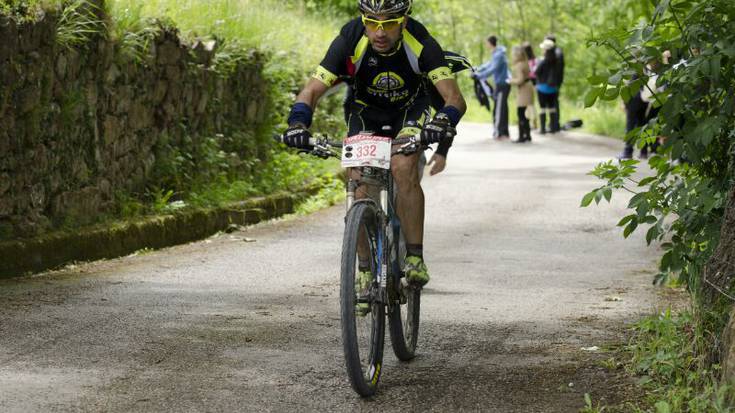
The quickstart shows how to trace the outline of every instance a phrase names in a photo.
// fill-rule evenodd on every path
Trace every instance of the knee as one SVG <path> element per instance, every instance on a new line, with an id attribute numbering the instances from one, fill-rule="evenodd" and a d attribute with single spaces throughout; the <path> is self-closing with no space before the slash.
<path id="1" fill-rule="evenodd" d="M 398 184 L 399 190 L 406 189 L 419 185 L 418 174 L 418 165 L 414 162 L 410 162 L 406 159 L 407 162 L 393 162 L 391 166 L 392 173 L 395 181 Z"/>

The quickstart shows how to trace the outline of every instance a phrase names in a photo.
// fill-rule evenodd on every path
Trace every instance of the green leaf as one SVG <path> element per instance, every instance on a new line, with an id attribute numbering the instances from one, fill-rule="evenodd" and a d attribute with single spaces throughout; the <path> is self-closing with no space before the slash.
<path id="1" fill-rule="evenodd" d="M 671 413 L 671 408 L 667 401 L 660 401 L 655 404 L 656 412 L 657 413 Z"/>
<path id="2" fill-rule="evenodd" d="M 580 207 L 586 207 L 590 205 L 595 196 L 596 192 L 596 190 L 588 193 L 582 199 Z"/>
<path id="3" fill-rule="evenodd" d="M 619 94 L 621 87 L 619 86 L 616 87 L 606 88 L 605 92 L 599 97 L 602 99 L 607 101 L 611 101 L 617 99 L 619 96 Z"/>
<path id="4" fill-rule="evenodd" d="M 600 188 L 595 191 L 595 200 L 596 204 L 599 204 L 603 197 L 603 190 L 604 189 Z"/>
<path id="5" fill-rule="evenodd" d="M 611 199 L 612 193 L 612 188 L 608 187 L 607 187 L 603 189 L 603 195 L 604 197 L 607 201 L 609 203 Z"/>
<path id="6" fill-rule="evenodd" d="M 608 84 L 617 86 L 622 80 L 622 76 L 623 76 L 622 72 L 617 72 L 608 78 L 607 81 Z"/>
<path id="7" fill-rule="evenodd" d="M 657 226 L 653 226 L 647 231 L 646 236 L 646 241 L 649 246 L 653 240 L 659 235 L 659 230 Z"/>
<path id="8" fill-rule="evenodd" d="M 598 87 L 597 87 L 590 89 L 585 96 L 585 108 L 588 108 L 593 106 L 597 100 L 600 94 L 602 89 Z"/>
<path id="9" fill-rule="evenodd" d="M 624 238 L 628 238 L 629 235 L 637 228 L 638 224 L 638 222 L 636 221 L 631 221 L 628 225 L 624 230 L 623 234 Z"/>
<path id="10" fill-rule="evenodd" d="M 671 268 L 673 255 L 673 251 L 669 249 L 662 257 L 660 263 L 659 268 L 662 272 L 666 272 L 667 271 Z"/>
<path id="11" fill-rule="evenodd" d="M 617 226 L 621 227 L 624 226 L 632 220 L 638 217 L 637 216 L 636 214 L 630 214 L 632 215 L 628 215 L 621 219 L 617 225 Z"/>
<path id="12" fill-rule="evenodd" d="M 636 194 L 632 197 L 631 198 L 629 202 L 628 207 L 630 209 L 636 208 L 639 204 L 645 200 L 646 195 L 645 191 L 640 193 Z"/>
<path id="13" fill-rule="evenodd" d="M 639 187 L 645 186 L 657 180 L 659 178 L 657 177 L 651 176 L 653 177 L 647 177 L 641 180 L 638 184 Z"/>
<path id="14" fill-rule="evenodd" d="M 699 143 L 703 146 L 708 146 L 712 141 L 715 135 L 715 134 L 719 132 L 721 126 L 721 122 L 718 117 L 704 118 L 700 124 L 697 127 L 694 132 L 693 137 L 699 140 Z"/>
<path id="15" fill-rule="evenodd" d="M 606 81 L 606 77 L 598 75 L 592 75 L 587 78 L 588 83 L 592 85 L 596 86 Z"/>

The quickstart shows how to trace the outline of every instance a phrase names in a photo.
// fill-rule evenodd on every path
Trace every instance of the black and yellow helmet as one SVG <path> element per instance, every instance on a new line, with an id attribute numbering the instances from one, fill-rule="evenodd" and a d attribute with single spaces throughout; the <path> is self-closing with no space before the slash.
<path id="1" fill-rule="evenodd" d="M 358 7 L 361 13 L 375 15 L 404 15 L 409 13 L 412 5 L 412 0 L 358 0 Z"/>

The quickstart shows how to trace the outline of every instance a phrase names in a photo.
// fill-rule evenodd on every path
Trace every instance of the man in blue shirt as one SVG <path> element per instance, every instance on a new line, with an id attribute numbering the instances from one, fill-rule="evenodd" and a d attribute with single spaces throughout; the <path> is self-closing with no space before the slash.
<path id="1" fill-rule="evenodd" d="M 497 139 L 509 139 L 508 120 L 508 106 L 507 102 L 510 91 L 510 86 L 508 82 L 510 76 L 505 47 L 497 45 L 497 37 L 493 35 L 488 37 L 486 43 L 491 55 L 491 59 L 481 65 L 472 76 L 482 81 L 492 76 L 495 84 L 495 92 L 493 96 L 494 102 L 494 130 L 493 137 Z"/>

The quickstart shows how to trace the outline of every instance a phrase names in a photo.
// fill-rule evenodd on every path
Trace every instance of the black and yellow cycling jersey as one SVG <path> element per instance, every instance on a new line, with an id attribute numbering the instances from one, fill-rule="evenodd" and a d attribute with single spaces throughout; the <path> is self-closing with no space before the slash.
<path id="1" fill-rule="evenodd" d="M 407 17 L 407 23 L 396 50 L 389 54 L 380 54 L 373 50 L 366 35 L 362 21 L 358 18 L 347 23 L 333 42 L 313 76 L 328 86 L 332 86 L 342 78 L 348 77 L 352 83 L 354 103 L 387 111 L 407 109 L 417 98 L 426 96 L 428 92 L 423 79 L 427 79 L 433 84 L 444 79 L 453 79 L 453 75 L 448 65 L 442 48 L 421 23 Z"/>

